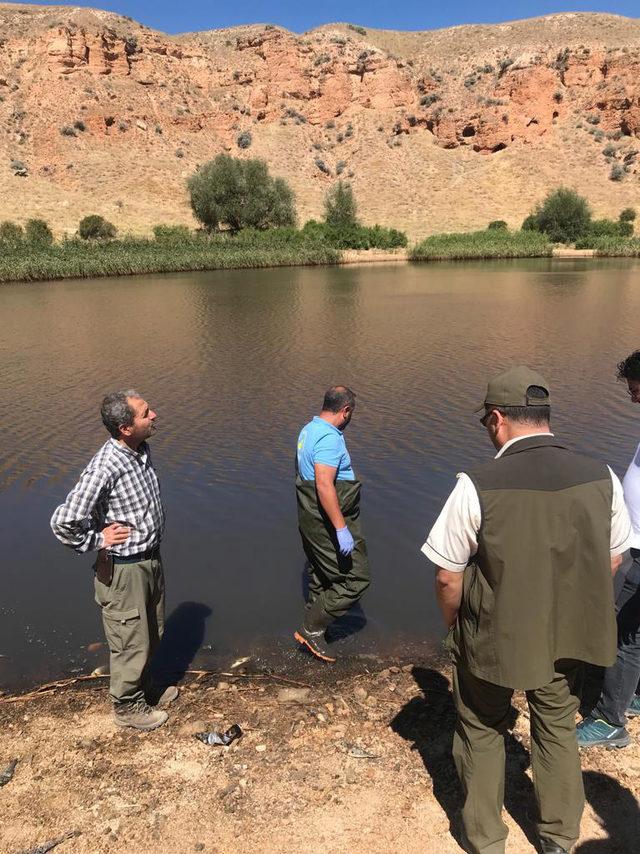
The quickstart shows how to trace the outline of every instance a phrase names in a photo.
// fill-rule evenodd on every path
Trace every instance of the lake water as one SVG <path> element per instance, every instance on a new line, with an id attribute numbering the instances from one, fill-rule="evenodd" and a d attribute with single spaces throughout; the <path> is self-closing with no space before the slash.
<path id="1" fill-rule="evenodd" d="M 533 261 L 232 271 L 0 286 L 0 518 L 1 522 L 0 615 L 0 686 L 6 689 L 91 669 L 107 660 L 104 649 L 87 653 L 87 646 L 102 640 L 98 609 L 93 603 L 91 558 L 64 549 L 49 531 L 49 517 L 106 436 L 97 412 L 102 395 L 112 389 L 135 386 L 160 414 L 153 449 L 169 519 L 163 547 L 171 638 L 183 643 L 184 662 L 225 665 L 236 655 L 259 655 L 285 672 L 301 658 L 291 637 L 301 614 L 304 560 L 298 537 L 292 467 L 298 429 L 319 410 L 324 388 L 339 381 L 357 390 L 358 408 L 346 436 L 356 472 L 364 484 L 362 510 L 372 567 L 373 585 L 335 647 L 344 658 L 388 653 L 437 642 L 442 632 L 432 593 L 432 568 L 418 551 L 458 471 L 490 457 L 491 448 L 473 410 L 481 403 L 488 376 L 514 363 L 525 363 L 545 374 L 552 385 L 555 430 L 570 446 L 607 460 L 622 475 L 640 437 L 640 413 L 615 378 L 615 362 L 640 345 L 640 264 L 634 261 L 544 260 Z"/>

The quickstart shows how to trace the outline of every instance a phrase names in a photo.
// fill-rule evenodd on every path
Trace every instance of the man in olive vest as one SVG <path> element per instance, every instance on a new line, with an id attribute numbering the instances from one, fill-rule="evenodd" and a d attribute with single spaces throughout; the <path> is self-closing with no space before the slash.
<path id="1" fill-rule="evenodd" d="M 331 622 L 347 612 L 360 598 L 369 585 L 370 577 L 366 545 L 362 536 L 359 507 L 361 486 L 354 473 L 343 435 L 355 409 L 355 393 L 345 386 L 333 386 L 325 394 L 321 413 L 301 429 L 298 439 L 296 461 L 296 487 L 299 529 L 308 563 L 309 594 L 301 627 L 294 634 L 295 639 L 319 659 L 328 662 L 336 661 L 325 641 L 325 631 Z"/>
<path id="2" fill-rule="evenodd" d="M 494 460 L 466 474 L 459 474 L 457 483 L 421 551 L 436 565 L 436 594 L 449 631 L 445 644 L 453 656 L 453 688 L 458 716 L 452 751 L 464 793 L 463 819 L 466 849 L 474 854 L 503 854 L 508 830 L 502 819 L 505 766 L 505 739 L 513 690 L 526 691 L 531 721 L 531 763 L 539 812 L 537 829 L 543 854 L 567 853 L 578 838 L 584 797 L 575 726 L 582 662 L 608 667 L 616 656 L 616 631 L 612 576 L 630 542 L 631 529 L 620 482 L 608 466 L 570 452 L 550 433 L 550 388 L 543 377 L 523 366 L 502 372 L 488 383 L 481 421 L 498 453 Z"/>

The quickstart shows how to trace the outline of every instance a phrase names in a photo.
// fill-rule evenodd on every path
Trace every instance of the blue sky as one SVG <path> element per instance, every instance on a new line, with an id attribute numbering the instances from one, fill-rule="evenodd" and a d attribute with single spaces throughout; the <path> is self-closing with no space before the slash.
<path id="1" fill-rule="evenodd" d="M 311 3 L 294 0 L 246 0 L 234 3 L 215 3 L 205 0 L 187 0 L 181 3 L 169 0 L 98 0 L 95 2 L 78 2 L 73 5 L 103 8 L 126 15 L 150 27 L 171 33 L 221 28 L 247 23 L 271 23 L 278 24 L 296 32 L 301 32 L 324 23 L 339 21 L 351 22 L 374 28 L 413 30 L 431 29 L 467 23 L 489 23 L 537 16 L 564 11 L 585 11 L 607 12 L 634 17 L 640 16 L 640 0 L 583 0 L 576 2 L 561 0 L 521 0 L 514 4 L 512 0 L 493 0 L 489 3 L 480 3 L 476 0 L 458 0 L 454 2 L 431 2 L 423 0 L 398 0 L 394 3 L 387 0 L 327 0 Z"/>

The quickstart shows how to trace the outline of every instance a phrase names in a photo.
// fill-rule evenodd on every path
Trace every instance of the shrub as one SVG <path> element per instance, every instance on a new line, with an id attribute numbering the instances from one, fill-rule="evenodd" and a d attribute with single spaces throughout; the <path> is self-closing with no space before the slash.
<path id="1" fill-rule="evenodd" d="M 558 90 L 554 93 L 553 98 L 556 103 L 561 103 L 563 99 L 563 92 L 559 90 Z"/>
<path id="2" fill-rule="evenodd" d="M 328 246 L 339 249 L 360 249 L 365 250 L 374 248 L 383 249 L 393 249 L 407 246 L 407 239 L 406 234 L 395 229 L 382 227 L 378 225 L 370 227 L 354 224 L 339 227 L 310 220 L 305 225 L 300 233 L 306 240 L 314 242 L 321 242 Z"/>
<path id="3" fill-rule="evenodd" d="M 440 96 L 436 93 L 430 93 L 423 96 L 420 101 L 420 105 L 424 107 L 430 106 L 440 100 Z"/>
<path id="4" fill-rule="evenodd" d="M 166 225 L 160 224 L 155 226 L 152 230 L 156 241 L 167 244 L 181 244 L 189 241 L 193 239 L 193 233 L 186 225 Z"/>
<path id="5" fill-rule="evenodd" d="M 60 134 L 64 136 L 68 136 L 73 137 L 77 136 L 76 132 L 73 127 L 68 126 L 64 126 L 60 128 Z"/>
<path id="6" fill-rule="evenodd" d="M 325 162 L 320 158 L 315 158 L 314 161 L 315 164 L 318 169 L 325 174 L 330 175 L 331 171 Z"/>
<path id="7" fill-rule="evenodd" d="M 561 187 L 549 193 L 544 200 L 526 220 L 523 224 L 523 230 L 536 230 L 548 235 L 553 242 L 571 243 L 588 233 L 592 217 L 590 209 L 586 200 L 571 189 Z"/>
<path id="8" fill-rule="evenodd" d="M 602 152 L 605 158 L 610 158 L 615 156 L 617 150 L 615 146 L 611 144 L 607 144 L 604 148 Z"/>
<path id="9" fill-rule="evenodd" d="M 237 138 L 237 144 L 240 149 L 246 149 L 250 147 L 252 143 L 252 135 L 250 131 L 246 130 L 246 131 L 241 132 Z"/>
<path id="10" fill-rule="evenodd" d="M 353 31 L 359 34 L 364 36 L 367 35 L 367 30 L 363 27 L 351 24 L 347 24 L 348 28 Z"/>
<path id="11" fill-rule="evenodd" d="M 83 132 L 86 130 L 86 126 L 84 122 L 81 120 L 76 120 L 73 125 L 74 129 L 79 130 L 77 131 Z"/>
<path id="12" fill-rule="evenodd" d="M 80 220 L 78 231 L 79 236 L 84 240 L 107 240 L 116 237 L 117 230 L 114 225 L 99 215 L 89 215 Z"/>
<path id="13" fill-rule="evenodd" d="M 11 221 L 5 221 L 0 224 L 0 244 L 7 248 L 16 248 L 23 244 L 24 238 L 24 232 L 21 226 Z"/>
<path id="14" fill-rule="evenodd" d="M 619 219 L 622 222 L 631 222 L 635 221 L 636 217 L 636 209 L 629 207 L 627 207 L 620 212 Z"/>
<path id="15" fill-rule="evenodd" d="M 330 226 L 339 229 L 357 226 L 357 206 L 351 185 L 340 180 L 328 190 L 324 200 L 325 216 L 325 223 Z"/>
<path id="16" fill-rule="evenodd" d="M 597 237 L 627 237 L 633 235 L 633 227 L 632 223 L 624 221 L 616 221 L 608 219 L 603 219 L 599 220 L 594 220 L 591 224 L 588 234 Z"/>
<path id="17" fill-rule="evenodd" d="M 624 168 L 619 164 L 614 164 L 611 169 L 609 177 L 612 181 L 618 182 L 623 180 L 625 173 Z"/>
<path id="18" fill-rule="evenodd" d="M 196 218 L 209 230 L 218 230 L 225 225 L 235 233 L 246 226 L 261 230 L 283 226 L 294 226 L 296 217 L 294 195 L 287 182 L 281 178 L 272 178 L 264 161 L 257 159 L 242 160 L 225 154 L 220 155 L 203 165 L 187 182 L 191 205 Z"/>
<path id="19" fill-rule="evenodd" d="M 596 113 L 597 114 L 591 114 L 586 116 L 586 122 L 592 125 L 596 125 L 600 123 L 601 119 L 600 115 Z"/>
<path id="20" fill-rule="evenodd" d="M 54 237 L 52 232 L 46 221 L 42 219 L 34 218 L 28 220 L 25 225 L 25 236 L 26 240 L 31 246 L 40 247 L 47 247 L 52 245 Z"/>
<path id="21" fill-rule="evenodd" d="M 488 230 L 506 230 L 508 227 L 506 221 L 502 220 L 493 220 L 488 225 Z"/>

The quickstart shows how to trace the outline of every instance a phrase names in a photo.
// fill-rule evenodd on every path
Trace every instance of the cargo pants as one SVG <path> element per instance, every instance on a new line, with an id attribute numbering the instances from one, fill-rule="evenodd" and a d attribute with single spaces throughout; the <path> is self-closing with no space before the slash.
<path id="1" fill-rule="evenodd" d="M 110 652 L 110 696 L 115 705 L 133 702 L 144 699 L 144 690 L 148 680 L 148 665 L 159 644 L 164 628 L 165 589 L 162 562 L 159 557 L 134 563 L 114 563 L 114 572 L 111 585 L 107 586 L 95 579 L 95 600 L 100 607 L 105 635 Z"/>
<path id="2" fill-rule="evenodd" d="M 508 830 L 501 817 L 504 799 L 505 771 L 505 735 L 508 726 L 513 689 L 496 685 L 473 676 L 461 663 L 453 667 L 453 692 L 458 714 L 453 746 L 453 756 L 464 792 L 463 825 L 473 854 L 503 854 Z M 538 833 L 554 841 L 568 851 L 579 837 L 581 818 L 584 806 L 584 790 L 575 729 L 575 717 L 579 704 L 579 693 L 583 666 L 581 662 L 566 660 L 556 662 L 556 672 L 550 684 L 526 692 L 530 713 L 531 737 L 531 760 L 534 790 L 539 810 Z"/>

